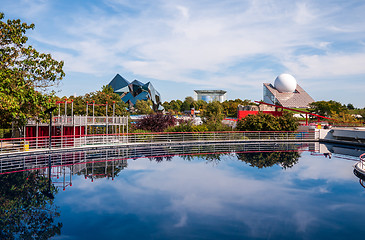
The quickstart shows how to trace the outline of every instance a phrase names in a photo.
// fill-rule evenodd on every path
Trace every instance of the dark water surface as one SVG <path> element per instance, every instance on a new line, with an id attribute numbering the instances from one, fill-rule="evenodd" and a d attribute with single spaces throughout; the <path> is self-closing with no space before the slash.
<path id="1" fill-rule="evenodd" d="M 99 153 L 84 153 L 83 158 L 89 160 L 84 163 L 78 158 L 75 165 L 60 166 L 52 168 L 52 193 L 56 187 L 58 191 L 53 200 L 43 196 L 47 185 L 46 170 L 21 172 L 1 175 L 3 208 L 2 213 L 2 237 L 11 236 L 21 238 L 22 231 L 30 233 L 22 238 L 45 239 L 55 236 L 51 239 L 343 239 L 358 238 L 365 234 L 364 220 L 365 212 L 365 190 L 353 172 L 353 165 L 363 150 L 344 148 L 338 152 L 339 147 L 321 145 L 320 147 L 309 144 L 257 145 L 242 147 L 243 145 L 226 148 L 215 146 L 219 153 L 211 154 L 212 150 L 180 149 L 179 154 L 172 154 L 167 150 L 150 149 L 134 152 L 133 159 L 126 160 L 117 155 L 109 157 Z M 28 209 L 29 213 L 20 212 L 16 208 Z M 331 151 L 329 155 L 320 150 L 324 148 Z M 20 201 L 15 195 L 23 192 Z M 31 223 L 25 221 L 27 217 L 33 218 Z M 15 193 L 17 187 L 22 186 L 22 190 Z M 11 223 L 22 227 L 10 227 Z M 190 155 L 194 150 L 196 155 Z M 16 206 L 13 201 L 19 201 Z"/>

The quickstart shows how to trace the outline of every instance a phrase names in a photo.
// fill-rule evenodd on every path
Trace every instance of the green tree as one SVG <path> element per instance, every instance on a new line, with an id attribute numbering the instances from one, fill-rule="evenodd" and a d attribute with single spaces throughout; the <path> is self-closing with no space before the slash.
<path id="1" fill-rule="evenodd" d="M 50 107 L 53 101 L 48 101 L 55 94 L 49 94 L 50 87 L 57 85 L 64 76 L 63 67 L 63 62 L 54 60 L 50 54 L 41 53 L 32 47 L 26 45 L 28 39 L 25 34 L 27 30 L 34 29 L 34 24 L 30 24 L 22 23 L 19 19 L 3 21 L 5 15 L 0 12 L 0 123 L 3 127 L 7 126 L 14 121 L 17 125 L 21 126 L 25 124 L 28 118 L 39 116 L 42 117 L 44 110 Z"/>
<path id="2" fill-rule="evenodd" d="M 342 105 L 341 103 L 331 100 L 329 101 L 320 101 L 314 102 L 309 105 L 310 106 L 309 111 L 316 114 L 323 116 L 330 117 L 332 113 L 337 113 L 337 114 L 344 111 L 347 111 L 347 108 Z"/>
<path id="3" fill-rule="evenodd" d="M 162 103 L 162 105 L 166 112 L 167 111 L 172 110 L 169 102 L 166 101 Z"/>
<path id="4" fill-rule="evenodd" d="M 226 115 L 227 116 L 233 117 L 237 117 L 237 111 L 238 105 L 242 105 L 245 106 L 255 104 L 250 101 L 251 100 L 244 99 L 246 100 L 236 99 L 235 100 L 231 100 L 225 101 L 222 103 L 223 109 L 224 107 L 224 112 Z"/>
<path id="5" fill-rule="evenodd" d="M 123 102 L 118 94 L 114 93 L 112 88 L 109 86 L 103 86 L 102 90 L 88 93 L 83 96 L 78 96 L 76 97 L 72 96 L 68 97 L 56 98 L 57 101 L 65 102 L 66 101 L 68 102 L 67 111 L 67 115 L 72 115 L 71 106 L 69 102 L 73 102 L 73 115 L 86 115 L 86 104 L 88 104 L 88 116 L 93 115 L 93 108 L 92 104 L 94 103 L 94 116 L 105 116 L 107 112 L 109 117 L 113 115 L 113 104 L 115 104 L 114 115 L 117 116 L 124 116 L 128 114 L 126 109 L 128 105 Z M 61 107 L 60 112 L 62 116 L 64 113 L 64 102 L 59 106 Z M 108 102 L 108 108 L 105 107 Z"/>
<path id="6" fill-rule="evenodd" d="M 190 108 L 195 108 L 195 101 L 190 95 L 188 98 L 187 96 L 181 106 L 181 112 L 188 111 L 192 109 Z"/>
<path id="7" fill-rule="evenodd" d="M 112 86 L 103 86 L 101 91 L 92 92 L 87 94 L 83 97 L 83 101 L 81 103 L 79 112 L 82 115 L 86 114 L 86 101 L 89 104 L 95 103 L 95 105 L 100 104 L 108 104 L 106 112 L 106 106 L 94 106 L 95 113 L 93 114 L 96 116 L 105 116 L 107 111 L 109 117 L 113 115 L 113 104 L 115 104 L 114 115 L 117 116 L 124 116 L 128 114 L 126 110 L 127 104 L 123 102 L 118 94 L 114 93 Z M 92 115 L 92 105 L 88 105 L 88 115 Z"/>
<path id="8" fill-rule="evenodd" d="M 196 106 L 196 110 L 204 111 L 206 109 L 207 103 L 206 101 L 202 100 L 198 100 L 198 102 L 197 100 L 195 104 Z"/>
<path id="9" fill-rule="evenodd" d="M 354 104 L 348 103 L 350 104 L 346 104 L 348 105 L 346 106 L 348 110 L 353 110 L 356 108 L 352 105 Z"/>
<path id="10" fill-rule="evenodd" d="M 137 100 L 136 104 L 134 106 L 137 111 L 138 114 L 149 114 L 153 113 L 152 106 L 152 101 L 150 100 L 144 101 L 146 100 Z"/>
<path id="11" fill-rule="evenodd" d="M 181 109 L 181 106 L 183 102 L 180 100 L 174 100 L 170 101 L 170 109 L 174 111 L 177 114 L 179 114 Z"/>
<path id="12" fill-rule="evenodd" d="M 349 123 L 356 124 L 362 122 L 357 119 L 356 118 L 356 117 L 351 114 L 347 112 L 341 112 L 337 113 L 333 112 L 332 113 L 331 115 L 333 119 L 334 119 L 338 122 Z M 329 122 L 332 124 L 335 122 Z"/>
<path id="13" fill-rule="evenodd" d="M 297 120 L 293 117 L 291 113 L 284 112 L 283 116 L 277 117 L 270 114 L 260 113 L 256 115 L 249 115 L 244 118 L 240 119 L 237 123 L 236 130 L 243 131 L 293 131 L 297 130 L 299 124 L 298 124 Z"/>
<path id="14" fill-rule="evenodd" d="M 213 101 L 213 102 L 208 103 L 205 110 L 203 111 L 202 116 L 203 123 L 206 124 L 207 127 L 209 131 L 226 131 L 231 130 L 229 127 L 222 124 L 222 120 L 225 118 L 225 114 L 223 112 L 223 107 L 221 103 L 217 101 Z"/>

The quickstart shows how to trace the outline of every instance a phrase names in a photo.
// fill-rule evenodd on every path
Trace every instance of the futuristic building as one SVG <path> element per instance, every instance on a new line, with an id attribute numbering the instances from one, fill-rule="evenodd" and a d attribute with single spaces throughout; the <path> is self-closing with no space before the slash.
<path id="1" fill-rule="evenodd" d="M 207 102 L 217 101 L 222 102 L 224 102 L 226 99 L 226 91 L 222 90 L 194 90 L 195 94 L 195 100 L 203 100 Z"/>
<path id="2" fill-rule="evenodd" d="M 162 110 L 160 93 L 156 90 L 150 82 L 145 84 L 137 80 L 132 81 L 131 83 L 118 74 L 117 74 L 108 85 L 112 87 L 115 93 L 121 96 L 122 101 L 128 104 L 130 108 L 134 106 L 138 100 L 152 100 L 154 110 Z"/>
<path id="3" fill-rule="evenodd" d="M 277 105 L 290 108 L 308 108 L 310 103 L 314 102 L 313 98 L 302 88 L 298 85 L 296 79 L 292 75 L 283 73 L 285 74 L 281 74 L 275 79 L 274 86 L 269 83 L 263 83 L 263 101 L 266 103 Z"/>

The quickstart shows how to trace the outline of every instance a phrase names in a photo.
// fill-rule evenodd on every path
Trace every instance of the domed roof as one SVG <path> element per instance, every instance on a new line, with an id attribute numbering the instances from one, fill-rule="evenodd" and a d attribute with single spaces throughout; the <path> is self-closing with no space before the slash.
<path id="1" fill-rule="evenodd" d="M 292 75 L 284 73 L 282 74 L 281 74 L 275 79 L 274 86 L 279 92 L 294 92 L 297 86 L 297 82 L 295 78 Z"/>

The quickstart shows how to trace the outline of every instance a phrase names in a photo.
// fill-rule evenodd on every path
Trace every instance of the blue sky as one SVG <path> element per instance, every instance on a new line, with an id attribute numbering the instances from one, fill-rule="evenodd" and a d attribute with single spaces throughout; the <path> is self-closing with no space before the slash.
<path id="1" fill-rule="evenodd" d="M 35 30 L 28 32 L 29 43 L 42 52 L 51 53 L 54 58 L 65 61 L 66 76 L 57 90 L 59 96 L 82 95 L 88 92 L 99 90 L 105 85 L 118 73 L 130 81 L 137 79 L 143 82 L 150 81 L 161 94 L 163 100 L 183 99 L 194 94 L 193 89 L 226 89 L 228 100 L 237 98 L 256 100 L 262 100 L 262 83 L 273 83 L 277 75 L 284 72 L 292 74 L 300 85 L 316 100 L 335 100 L 344 104 L 352 103 L 357 107 L 365 108 L 365 1 L 359 0 L 312 0 L 304 1 L 282 0 L 183 0 L 106 0 L 102 1 L 60 0 L 2 0 L 0 10 L 5 13 L 5 19 L 19 19 L 36 25 Z"/>

